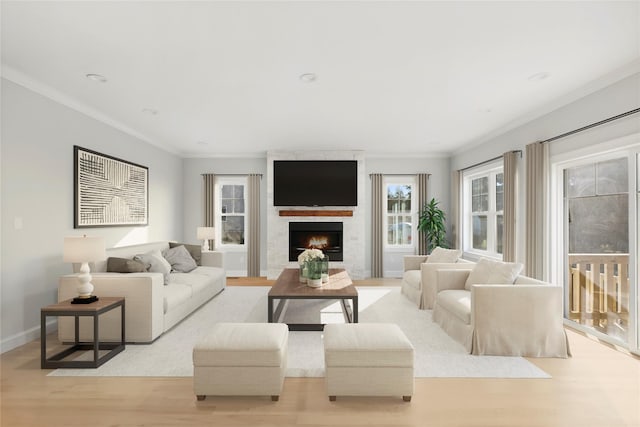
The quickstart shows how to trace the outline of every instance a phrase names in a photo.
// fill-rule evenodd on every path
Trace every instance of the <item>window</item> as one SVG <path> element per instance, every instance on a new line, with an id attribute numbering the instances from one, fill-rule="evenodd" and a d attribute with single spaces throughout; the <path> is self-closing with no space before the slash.
<path id="1" fill-rule="evenodd" d="M 404 248 L 414 247 L 414 235 L 417 231 L 415 226 L 416 222 L 416 214 L 414 206 L 412 202 L 412 191 L 415 185 L 414 180 L 406 177 L 402 180 L 389 180 L 385 182 L 386 196 L 386 212 L 384 212 L 385 225 L 387 232 L 386 242 L 386 247 Z"/>
<path id="2" fill-rule="evenodd" d="M 216 208 L 217 212 L 216 219 L 216 233 L 220 236 L 217 240 L 219 243 L 219 247 L 241 247 L 245 245 L 246 218 L 246 202 L 245 198 L 246 188 L 246 178 L 232 178 L 220 177 L 217 182 L 217 186 Z"/>
<path id="3" fill-rule="evenodd" d="M 476 169 L 464 175 L 463 198 L 464 226 L 463 230 L 464 240 L 464 250 L 480 255 L 501 258 L 503 250 L 502 236 L 503 232 L 504 188 L 503 178 L 504 180 L 502 162 L 490 164 L 480 169 Z"/>

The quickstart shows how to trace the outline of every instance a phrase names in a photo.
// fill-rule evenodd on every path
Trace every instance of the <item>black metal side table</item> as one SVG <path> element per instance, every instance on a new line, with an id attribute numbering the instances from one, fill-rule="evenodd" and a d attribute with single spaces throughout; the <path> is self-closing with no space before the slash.
<path id="1" fill-rule="evenodd" d="M 58 368 L 97 368 L 125 349 L 125 297 L 101 297 L 98 301 L 88 304 L 71 304 L 72 299 L 41 308 L 41 369 Z M 75 320 L 75 327 L 74 344 L 70 347 L 47 358 L 46 333 L 46 320 L 47 316 L 73 316 Z M 121 309 L 121 342 L 100 343 L 99 334 L 99 316 L 117 307 Z M 88 316 L 93 317 L 93 342 L 79 342 L 79 320 L 81 316 Z M 75 352 L 93 350 L 93 360 L 61 360 Z M 111 350 L 101 357 L 99 354 L 100 350 Z"/>

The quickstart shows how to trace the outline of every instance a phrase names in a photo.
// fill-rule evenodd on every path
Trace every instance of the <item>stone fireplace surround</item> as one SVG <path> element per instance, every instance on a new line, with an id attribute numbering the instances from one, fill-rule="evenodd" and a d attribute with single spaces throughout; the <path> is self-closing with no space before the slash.
<path id="1" fill-rule="evenodd" d="M 289 261 L 289 222 L 343 222 L 343 262 L 330 262 L 330 268 L 345 268 L 352 279 L 364 279 L 365 255 L 365 187 L 366 177 L 363 151 L 280 151 L 267 153 L 267 279 L 276 279 L 284 268 L 298 268 L 297 263 Z M 358 206 L 352 207 L 273 207 L 273 160 L 356 160 L 358 165 Z M 337 216 L 319 216 L 280 216 L 279 211 L 284 209 L 289 210 L 312 211 L 353 210 L 353 215 L 349 217 Z"/>

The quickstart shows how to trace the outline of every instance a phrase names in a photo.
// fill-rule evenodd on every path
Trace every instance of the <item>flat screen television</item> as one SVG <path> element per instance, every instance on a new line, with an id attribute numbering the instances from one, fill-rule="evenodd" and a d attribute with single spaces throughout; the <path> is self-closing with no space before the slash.
<path id="1" fill-rule="evenodd" d="M 274 206 L 357 206 L 357 161 L 349 160 L 342 161 L 314 160 L 275 160 L 273 165 L 274 187 Z"/>

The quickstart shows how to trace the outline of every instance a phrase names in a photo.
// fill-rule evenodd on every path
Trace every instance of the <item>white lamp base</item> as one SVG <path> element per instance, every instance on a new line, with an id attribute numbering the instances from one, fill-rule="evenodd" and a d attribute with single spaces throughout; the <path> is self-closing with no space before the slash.
<path id="1" fill-rule="evenodd" d="M 77 291 L 80 298 L 89 298 L 92 294 L 94 287 L 91 281 L 92 277 L 90 273 L 90 270 L 88 262 L 82 262 L 80 269 L 80 273 L 78 276 L 79 284 L 77 287 Z"/>
<path id="2" fill-rule="evenodd" d="M 201 250 L 204 251 L 209 251 L 209 243 L 208 239 L 204 239 L 203 242 Z"/>

